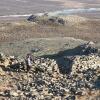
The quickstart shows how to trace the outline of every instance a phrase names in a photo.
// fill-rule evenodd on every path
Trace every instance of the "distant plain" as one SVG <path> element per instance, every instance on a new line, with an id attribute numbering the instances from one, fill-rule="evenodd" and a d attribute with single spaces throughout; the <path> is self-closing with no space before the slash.
<path id="1" fill-rule="evenodd" d="M 42 47 L 40 46 L 45 45 L 43 48 L 43 54 L 48 52 L 49 42 L 51 48 L 54 48 L 51 51 L 51 53 L 55 51 L 56 52 L 56 47 L 60 49 L 58 51 L 62 50 L 59 48 L 63 48 L 63 45 L 58 45 L 63 43 L 67 44 L 67 43 L 71 46 L 69 47 L 72 48 L 77 45 L 78 45 L 77 40 L 78 39 L 82 39 L 80 40 L 82 44 L 83 39 L 85 41 L 91 41 L 98 42 L 98 46 L 100 49 L 100 13 L 99 11 L 88 13 L 87 13 L 78 13 L 66 16 L 65 20 L 66 19 L 68 23 L 64 26 L 56 26 L 40 24 L 41 25 L 37 24 L 31 23 L 27 21 L 27 17 L 6 18 L 2 18 L 0 17 L 0 49 L 1 53 L 2 51 L 6 53 L 6 54 L 10 54 L 14 55 L 19 54 L 25 55 L 25 53 L 30 52 L 31 48 L 36 47 Z M 100 6 L 100 0 L 0 0 L 0 16 L 17 15 L 32 14 L 40 13 L 49 12 L 67 9 L 87 8 L 99 8 Z M 76 39 L 76 41 L 74 42 L 73 46 L 70 45 L 71 43 L 70 41 L 68 42 L 65 37 L 72 37 Z M 43 41 L 45 41 L 46 38 L 50 38 L 50 42 L 46 41 L 48 42 L 46 45 Z M 58 41 L 59 40 L 59 42 L 55 43 L 55 42 L 52 42 L 52 38 L 55 38 L 55 41 L 57 40 Z M 34 39 L 38 40 L 36 45 Z M 60 37 L 60 40 L 57 38 L 58 37 Z M 41 39 L 41 38 L 45 38 L 42 40 Z M 28 43 L 29 46 L 27 46 L 27 43 Z M 71 40 L 73 39 L 71 38 L 70 38 Z M 61 40 L 65 39 L 64 40 L 64 41 Z M 31 43 L 30 41 L 31 38 Z M 28 42 L 24 42 L 25 41 L 26 41 Z M 58 46 L 53 46 L 56 45 Z"/>
<path id="2" fill-rule="evenodd" d="M 99 8 L 100 6 L 100 0 L 0 0 L 0 15 L 8 15 L 19 14 L 23 14 L 38 13 L 42 12 L 55 11 L 65 9 L 72 8 L 70 9 L 75 8 Z"/>

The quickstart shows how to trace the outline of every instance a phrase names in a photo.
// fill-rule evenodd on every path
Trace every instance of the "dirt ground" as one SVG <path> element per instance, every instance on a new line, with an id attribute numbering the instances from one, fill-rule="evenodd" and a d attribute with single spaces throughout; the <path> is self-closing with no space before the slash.
<path id="1" fill-rule="evenodd" d="M 36 56 L 50 55 L 58 53 L 58 52 L 74 48 L 78 46 L 79 45 L 86 43 L 87 42 L 80 39 L 76 39 L 68 37 L 58 37 L 54 38 L 41 38 L 27 39 L 22 41 L 12 42 L 14 41 L 8 42 L 7 42 L 0 44 L 0 51 L 3 51 L 5 54 L 10 55 L 8 54 L 22 57 L 23 57 L 27 56 L 25 55 L 31 52 L 32 53 Z M 34 53 L 34 52 L 31 51 L 35 49 L 35 48 L 40 50 L 39 51 L 39 52 Z"/>
<path id="2" fill-rule="evenodd" d="M 92 41 L 99 42 L 100 40 L 100 19 L 93 18 L 95 19 L 87 18 L 82 16 L 76 15 L 69 15 L 65 17 L 63 17 L 66 21 L 66 25 L 62 26 L 64 25 L 52 25 L 54 24 L 48 25 L 47 24 L 45 25 L 44 23 L 38 24 L 30 22 L 29 23 L 26 19 L 24 20 L 18 20 L 12 21 L 14 20 L 6 21 L 8 20 L 2 21 L 0 23 L 0 42 L 5 42 L 16 41 L 28 39 L 33 38 L 40 38 L 57 37 L 73 37 L 79 39 L 87 40 L 90 41 L 90 40 Z"/>
<path id="3" fill-rule="evenodd" d="M 86 14 L 81 13 L 77 13 L 77 15 L 73 15 L 63 16 L 64 20 L 66 20 L 66 24 L 65 25 L 45 24 L 41 23 L 39 24 L 27 21 L 26 18 L 21 18 L 15 19 L 9 18 L 5 20 L 5 17 L 2 21 L 0 18 L 0 52 L 2 52 L 7 55 L 15 56 L 19 56 L 19 58 L 22 57 L 20 58 L 26 57 L 26 54 L 31 52 L 34 56 L 55 55 L 59 53 L 59 52 L 63 52 L 64 56 L 66 52 L 63 51 L 70 51 L 70 53 L 74 52 L 73 49 L 80 45 L 89 42 L 87 41 L 92 41 L 96 43 L 96 47 L 100 49 L 100 12 L 96 12 L 94 13 L 84 13 Z M 4 1 L 0 1 L 0 17 L 1 15 L 18 14 L 24 14 L 35 13 L 59 10 L 67 8 L 82 8 L 99 7 L 100 3 L 100 0 L 51 0 L 2 0 Z M 17 76 L 20 80 L 22 75 L 27 77 L 27 74 L 11 73 L 11 76 L 9 77 L 8 73 L 6 77 L 1 78 L 0 86 L 0 90 L 3 91 L 9 89 L 10 89 L 11 83 L 13 84 Z M 34 53 L 33 51 L 35 48 L 40 50 L 38 52 Z M 63 58 L 60 58 L 61 64 L 63 63 L 64 65 L 64 61 L 61 60 Z M 79 99 L 83 99 L 85 97 L 81 98 Z M 15 77 L 15 79 L 13 78 L 11 77 Z M 44 1 L 41 3 L 39 2 Z M 4 79 L 3 81 L 1 80 Z"/>

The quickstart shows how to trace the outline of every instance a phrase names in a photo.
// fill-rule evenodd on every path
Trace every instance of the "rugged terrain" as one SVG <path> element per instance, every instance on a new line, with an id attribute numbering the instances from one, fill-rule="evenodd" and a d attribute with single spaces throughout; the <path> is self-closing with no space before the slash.
<path id="1" fill-rule="evenodd" d="M 41 0 L 15 0 L 16 1 L 10 0 L 3 0 L 2 2 L 0 1 L 0 47 L 0 54 L 0 100 L 99 100 L 100 98 L 100 11 L 84 13 L 81 12 L 69 15 L 52 17 L 48 16 L 48 13 L 44 13 L 44 15 L 40 17 L 37 17 L 36 21 L 28 21 L 26 17 L 10 17 L 7 15 L 22 15 L 26 14 L 52 11 L 65 9 L 70 8 L 99 8 L 99 0 L 95 0 L 95 2 L 92 0 L 51 0 L 42 0 L 43 1 L 40 5 Z M 30 52 L 33 56 L 31 69 L 27 73 L 26 55 Z M 64 23 L 55 21 L 57 19 L 62 19 L 59 21 L 64 21 Z M 88 42 L 92 40 L 94 42 Z"/>
<path id="2" fill-rule="evenodd" d="M 73 57 L 72 55 L 64 54 L 64 51 L 58 53 L 58 54 L 50 56 L 50 55 L 42 57 L 37 58 L 37 57 L 33 59 L 31 69 L 27 72 L 25 71 L 27 66 L 24 59 L 20 59 L 12 56 L 6 56 L 2 53 L 0 53 L 0 99 L 3 100 L 24 100 L 22 99 L 29 100 L 77 100 L 99 100 L 100 98 L 100 93 L 99 88 L 100 90 L 100 51 L 96 48 L 94 43 L 93 42 L 89 42 L 79 46 L 77 48 L 73 48 L 77 51 L 73 53 Z M 58 63 L 63 59 L 63 61 L 67 64 L 62 66 Z"/>
<path id="3" fill-rule="evenodd" d="M 87 41 L 94 41 L 99 49 L 100 47 L 100 19 L 92 18 L 94 19 L 79 16 L 77 15 L 69 15 L 65 17 L 63 16 L 59 17 L 62 18 L 65 20 L 65 25 L 61 25 L 52 23 L 49 23 L 45 21 L 47 17 L 40 17 L 40 22 L 31 22 L 26 20 L 10 20 L 0 21 L 0 49 L 1 53 L 2 51 L 6 54 L 17 55 L 15 56 L 21 55 L 23 56 L 29 52 L 34 48 L 38 48 L 42 49 L 40 51 L 41 54 L 53 54 L 54 52 L 56 53 L 65 48 L 68 49 L 74 48 L 74 47 L 79 45 Z M 73 39 L 74 38 L 76 39 Z M 67 44 L 69 45 L 66 45 Z"/>

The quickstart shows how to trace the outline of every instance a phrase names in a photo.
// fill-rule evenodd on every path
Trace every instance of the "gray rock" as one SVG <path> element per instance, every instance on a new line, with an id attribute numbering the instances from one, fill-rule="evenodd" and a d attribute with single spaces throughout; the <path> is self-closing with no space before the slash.
<path id="1" fill-rule="evenodd" d="M 0 52 L 0 60 L 4 61 L 5 59 L 6 58 L 4 54 Z"/>
<path id="2" fill-rule="evenodd" d="M 20 95 L 15 91 L 11 90 L 10 92 L 10 96 L 18 97 Z"/>

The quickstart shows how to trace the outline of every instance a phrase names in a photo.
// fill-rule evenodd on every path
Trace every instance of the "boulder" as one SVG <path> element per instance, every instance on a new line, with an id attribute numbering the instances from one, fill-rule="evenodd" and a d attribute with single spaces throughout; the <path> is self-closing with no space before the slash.
<path id="1" fill-rule="evenodd" d="M 12 90 L 10 92 L 10 96 L 18 97 L 20 95 L 18 93 Z"/>
<path id="2" fill-rule="evenodd" d="M 96 48 L 95 43 L 91 41 L 87 43 L 79 46 L 76 48 L 78 48 L 81 55 L 86 55 L 94 53 L 98 53 L 98 48 Z"/>
<path id="3" fill-rule="evenodd" d="M 47 20 L 52 23 L 56 23 L 57 21 L 57 17 L 52 17 Z"/>
<path id="4" fill-rule="evenodd" d="M 5 59 L 5 55 L 2 53 L 0 53 L 0 61 L 4 61 Z"/>
<path id="5" fill-rule="evenodd" d="M 65 25 L 65 20 L 61 18 L 58 18 L 57 22 L 58 20 L 58 24 Z"/>
<path id="6" fill-rule="evenodd" d="M 5 75 L 5 71 L 3 71 L 3 70 L 0 66 L 0 74 L 1 76 Z"/>
<path id="7" fill-rule="evenodd" d="M 38 18 L 36 15 L 33 15 L 29 16 L 30 17 L 26 20 L 30 21 L 35 22 L 39 19 Z"/>

